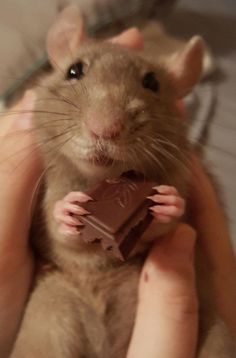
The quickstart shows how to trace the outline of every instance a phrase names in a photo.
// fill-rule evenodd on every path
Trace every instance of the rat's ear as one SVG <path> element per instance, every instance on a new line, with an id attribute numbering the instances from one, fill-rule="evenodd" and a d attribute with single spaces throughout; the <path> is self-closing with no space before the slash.
<path id="1" fill-rule="evenodd" d="M 173 55 L 168 59 L 166 64 L 167 70 L 171 77 L 175 94 L 177 98 L 181 98 L 188 94 L 196 83 L 197 83 L 201 76 L 203 60 L 204 48 L 204 44 L 203 39 L 199 36 L 194 36 L 185 46 L 182 50 L 178 52 Z"/>
<path id="2" fill-rule="evenodd" d="M 47 38 L 47 50 L 50 61 L 52 65 L 56 65 L 63 61 L 65 57 L 71 56 L 72 58 L 75 53 L 78 47 L 83 41 L 85 37 L 84 28 L 84 24 L 82 16 L 77 6 L 73 5 L 67 7 L 61 12 L 49 31 Z"/>

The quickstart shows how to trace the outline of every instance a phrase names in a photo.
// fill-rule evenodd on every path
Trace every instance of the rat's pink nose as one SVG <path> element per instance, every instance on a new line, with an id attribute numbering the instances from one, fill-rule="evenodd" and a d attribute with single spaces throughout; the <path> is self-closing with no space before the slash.
<path id="1" fill-rule="evenodd" d="M 116 139 L 120 136 L 122 128 L 122 127 L 119 121 L 112 121 L 108 124 L 104 124 L 102 120 L 103 119 L 92 117 L 87 121 L 87 125 L 90 133 L 92 137 L 97 138 L 106 139 L 104 140 L 111 139 Z"/>

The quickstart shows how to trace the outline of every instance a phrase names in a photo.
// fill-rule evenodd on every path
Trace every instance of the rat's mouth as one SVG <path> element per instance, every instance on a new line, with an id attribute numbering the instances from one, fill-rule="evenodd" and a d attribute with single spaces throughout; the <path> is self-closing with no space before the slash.
<path id="1" fill-rule="evenodd" d="M 112 165 L 114 161 L 113 159 L 102 154 L 99 154 L 92 158 L 90 158 L 90 163 L 94 164 L 98 166 L 103 166 L 107 167 Z"/>

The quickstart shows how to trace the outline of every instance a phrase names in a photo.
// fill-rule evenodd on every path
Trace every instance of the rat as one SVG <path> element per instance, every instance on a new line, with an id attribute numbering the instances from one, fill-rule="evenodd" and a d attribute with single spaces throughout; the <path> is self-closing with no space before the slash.
<path id="1" fill-rule="evenodd" d="M 197 82 L 201 74 L 203 47 L 201 38 L 197 36 L 191 39 L 182 50 L 163 62 L 155 60 L 155 65 L 146 57 L 144 51 L 136 51 L 121 45 L 90 40 L 85 41 L 84 22 L 77 7 L 71 6 L 63 11 L 49 32 L 47 40 L 48 55 L 53 66 L 53 72 L 42 79 L 41 85 L 37 90 L 37 99 L 34 117 L 34 126 L 37 140 L 45 164 L 44 183 L 36 213 L 31 236 L 38 261 L 36 276 L 12 353 L 11 358 L 39 357 L 52 358 L 96 358 L 125 357 L 131 336 L 137 307 L 137 287 L 146 252 L 152 241 L 172 228 L 183 216 L 188 188 L 190 155 L 191 149 L 187 139 L 187 129 L 175 103 L 188 93 Z M 79 216 L 90 214 L 78 204 L 94 199 L 86 195 L 86 190 L 104 179 L 118 177 L 128 170 L 133 170 L 158 183 L 155 194 L 151 198 L 153 205 L 150 209 L 154 217 L 153 223 L 140 240 L 140 245 L 129 260 L 122 262 L 103 250 L 99 244 L 85 244 L 79 238 L 79 231 L 83 229 Z M 202 331 L 210 328 L 214 338 L 207 339 L 205 334 L 200 335 L 202 354 L 199 347 L 199 357 L 222 357 L 226 355 L 216 355 L 212 343 L 219 334 L 218 326 L 214 325 L 214 314 L 208 310 L 202 321 Z"/>

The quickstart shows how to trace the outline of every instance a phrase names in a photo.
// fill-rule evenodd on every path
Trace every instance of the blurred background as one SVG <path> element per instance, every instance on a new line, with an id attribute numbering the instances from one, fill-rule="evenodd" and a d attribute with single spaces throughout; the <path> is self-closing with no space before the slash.
<path id="1" fill-rule="evenodd" d="M 236 79 L 236 0 L 101 0 L 43 0 L 39 1 L 31 0 L 0 0 L 0 42 L 1 46 L 0 69 L 0 100 L 2 105 L 7 105 L 36 73 L 47 67 L 47 58 L 45 54 L 45 38 L 49 28 L 59 11 L 71 2 L 79 4 L 86 18 L 90 34 L 96 36 L 104 36 L 116 33 L 132 25 L 138 26 L 142 29 L 146 27 L 147 38 L 152 40 L 150 44 L 158 48 L 161 35 L 163 41 L 170 41 L 174 50 L 193 35 L 199 34 L 205 39 L 208 53 L 208 65 L 201 82 L 191 94 L 185 99 L 189 117 L 189 136 L 195 146 L 201 149 L 210 167 L 217 178 L 222 189 L 223 200 L 229 220 L 231 233 L 236 249 Z M 158 22 L 163 23 L 169 34 L 160 34 L 154 25 Z"/>

